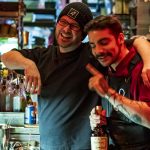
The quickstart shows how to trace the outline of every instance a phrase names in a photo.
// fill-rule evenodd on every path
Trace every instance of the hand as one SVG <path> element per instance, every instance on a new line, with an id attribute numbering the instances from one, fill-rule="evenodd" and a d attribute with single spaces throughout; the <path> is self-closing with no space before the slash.
<path id="1" fill-rule="evenodd" d="M 90 64 L 89 63 L 86 67 L 86 69 L 94 76 L 89 79 L 89 84 L 88 84 L 90 89 L 93 90 L 95 90 L 100 96 L 105 97 L 105 96 L 108 92 L 109 87 L 107 82 L 104 77 L 103 74 L 102 74 L 95 68 Z"/>
<path id="2" fill-rule="evenodd" d="M 144 65 L 141 76 L 142 76 L 143 81 L 146 86 L 150 88 L 150 66 L 149 69 L 144 69 L 146 68 L 145 65 Z"/>
<path id="3" fill-rule="evenodd" d="M 101 114 L 97 114 L 96 111 L 95 107 L 94 107 L 91 112 L 89 117 L 90 121 L 91 130 L 95 130 L 93 129 L 98 125 L 96 124 L 106 125 L 107 124 L 106 117 L 106 111 L 104 110 L 101 111 Z"/>
<path id="4" fill-rule="evenodd" d="M 105 96 L 108 92 L 109 87 L 107 82 L 104 77 L 99 75 L 98 73 L 96 76 L 90 78 L 89 81 L 89 85 L 88 83 L 89 89 L 94 90 L 102 97 L 106 97 Z"/>
<path id="5" fill-rule="evenodd" d="M 25 76 L 25 87 L 26 91 L 31 93 L 33 94 L 35 93 L 40 94 L 41 84 L 41 79 L 40 74 L 37 67 L 34 62 L 31 61 L 27 67 L 26 67 L 24 72 Z"/>

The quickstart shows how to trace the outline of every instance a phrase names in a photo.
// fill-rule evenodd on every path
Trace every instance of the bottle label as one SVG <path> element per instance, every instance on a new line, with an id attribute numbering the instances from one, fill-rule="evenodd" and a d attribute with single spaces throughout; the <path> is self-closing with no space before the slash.
<path id="1" fill-rule="evenodd" d="M 108 149 L 107 145 L 108 147 L 108 142 L 107 137 L 103 136 L 105 137 L 91 137 L 91 150 L 107 150 Z"/>

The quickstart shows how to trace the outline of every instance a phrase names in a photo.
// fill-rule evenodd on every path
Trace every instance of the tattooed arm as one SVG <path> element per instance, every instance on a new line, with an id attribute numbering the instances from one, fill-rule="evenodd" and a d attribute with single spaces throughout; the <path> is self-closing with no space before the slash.
<path id="1" fill-rule="evenodd" d="M 113 106 L 116 110 L 116 111 L 120 111 L 122 113 L 129 119 L 136 123 L 146 127 L 149 128 L 150 128 L 150 103 L 142 101 L 138 101 L 130 99 L 119 94 L 113 89 L 110 87 L 109 86 L 103 75 L 99 72 L 90 66 L 88 66 L 87 69 L 89 72 L 93 74 L 93 77 L 90 78 L 89 83 L 89 87 L 91 90 L 95 90 L 99 95 L 106 98 Z M 150 101 L 150 97 L 149 96 L 149 101 Z"/>
<path id="2" fill-rule="evenodd" d="M 104 97 L 111 103 L 116 110 L 121 112 L 129 119 L 136 123 L 146 127 L 149 128 L 150 128 L 150 103 L 140 101 L 132 100 L 117 93 L 116 91 L 109 87 L 107 93 L 104 95 L 102 96 Z M 98 89 L 101 89 L 96 87 L 97 86 L 94 86 L 97 93 L 101 95 L 102 92 Z"/>

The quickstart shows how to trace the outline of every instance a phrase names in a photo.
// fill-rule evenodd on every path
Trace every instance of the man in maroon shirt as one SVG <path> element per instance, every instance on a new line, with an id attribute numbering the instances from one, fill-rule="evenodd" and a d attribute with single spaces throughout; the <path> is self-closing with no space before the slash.
<path id="1" fill-rule="evenodd" d="M 149 138 L 150 139 L 150 101 L 150 88 L 144 85 L 141 75 L 143 64 L 142 60 L 136 52 L 134 48 L 128 49 L 127 48 L 124 41 L 124 36 L 121 24 L 117 18 L 113 16 L 100 16 L 97 17 L 86 25 L 85 30 L 88 34 L 89 40 L 92 50 L 93 55 L 94 55 L 102 66 L 108 66 L 108 72 L 105 79 L 103 75 L 92 67 L 93 66 L 88 65 L 87 68 L 94 76 L 89 80 L 89 88 L 96 91 L 99 95 L 103 97 L 102 104 L 103 108 L 107 110 L 108 131 L 110 139 L 109 145 L 109 149 L 122 150 L 150 150 Z M 90 118 L 91 126 L 95 126 L 98 121 L 96 120 L 101 118 L 95 115 L 95 112 L 93 108 Z"/>

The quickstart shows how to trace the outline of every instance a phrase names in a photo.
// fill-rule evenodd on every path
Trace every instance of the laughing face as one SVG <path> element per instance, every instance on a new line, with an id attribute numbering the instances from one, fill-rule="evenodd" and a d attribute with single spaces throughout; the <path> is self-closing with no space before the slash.
<path id="1" fill-rule="evenodd" d="M 121 50 L 121 41 L 123 40 L 119 40 L 123 38 L 120 38 L 120 36 L 116 39 L 115 37 L 109 29 L 104 29 L 102 30 L 98 30 L 90 31 L 88 34 L 89 39 L 92 50 L 93 55 L 95 56 L 100 63 L 100 64 L 104 66 L 108 66 L 112 64 L 114 64 L 118 62 L 122 59 Z"/>
<path id="2" fill-rule="evenodd" d="M 55 34 L 57 42 L 61 48 L 65 50 L 66 49 L 75 47 L 81 43 L 82 35 L 82 34 L 79 24 L 74 20 L 67 16 L 62 16 L 58 22 L 56 26 L 56 30 Z"/>

